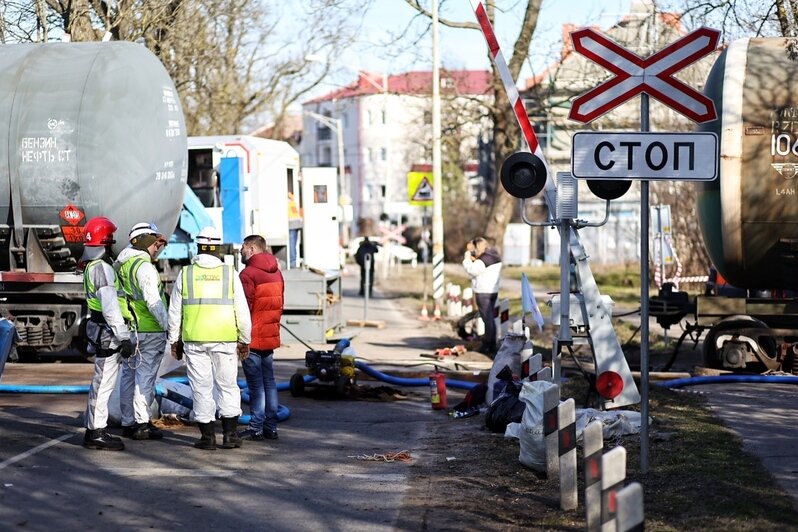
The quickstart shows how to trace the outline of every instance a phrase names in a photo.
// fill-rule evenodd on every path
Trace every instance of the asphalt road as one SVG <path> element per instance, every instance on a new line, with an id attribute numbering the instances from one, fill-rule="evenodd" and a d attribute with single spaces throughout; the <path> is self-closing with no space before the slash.
<path id="1" fill-rule="evenodd" d="M 434 430 L 443 413 L 431 411 L 426 389 L 407 389 L 408 401 L 374 402 L 334 400 L 325 394 L 297 399 L 281 392 L 279 401 L 291 409 L 291 417 L 279 425 L 280 440 L 248 443 L 239 450 L 198 451 L 191 446 L 199 433 L 193 426 L 168 430 L 164 441 L 126 442 L 126 451 L 119 453 L 88 451 L 80 446 L 85 395 L 0 395 L 0 528 L 16 527 L 33 530 L 109 530 L 158 529 L 227 530 L 258 529 L 391 530 L 400 519 L 403 495 L 408 489 L 410 467 L 428 465 L 433 459 L 418 441 L 423 433 Z M 760 459 L 798 504 L 798 412 L 794 407 L 798 388 L 787 385 L 705 385 L 692 390 L 705 394 L 716 412 L 744 441 L 744 449 Z M 349 329 L 358 355 L 390 372 L 393 366 L 424 363 L 420 353 L 457 342 L 450 327 L 434 322 L 423 322 L 378 294 L 368 306 L 369 319 L 386 322 L 385 328 Z M 88 384 L 93 365 L 83 363 L 8 364 L 0 383 Z M 285 347 L 278 351 L 276 366 L 279 380 L 284 382 L 301 362 L 306 347 L 287 336 Z M 363 300 L 352 296 L 357 287 L 357 275 L 344 279 L 344 316 L 362 319 Z M 412 452 L 413 464 L 364 461 L 355 457 L 404 450 Z M 476 371 L 490 365 L 474 359 L 465 364 Z"/>
<path id="2" fill-rule="evenodd" d="M 336 400 L 325 390 L 310 390 L 310 397 L 292 398 L 288 392 L 280 392 L 280 403 L 290 407 L 291 417 L 279 425 L 279 441 L 248 442 L 239 450 L 199 451 L 191 445 L 199 435 L 196 427 L 184 426 L 167 430 L 163 441 L 127 441 L 123 453 L 88 451 L 81 446 L 86 395 L 0 395 L 0 529 L 16 527 L 32 530 L 126 530 L 151 529 L 232 530 L 392 530 L 399 518 L 403 494 L 408 488 L 408 468 L 428 461 L 418 439 L 446 413 L 431 410 L 427 388 L 405 389 L 409 400 L 384 402 Z M 415 371 L 429 371 L 420 353 L 454 343 L 450 326 L 434 322 L 421 322 L 378 293 L 369 303 L 368 319 L 386 324 L 384 328 L 368 327 L 349 329 L 358 357 L 387 372 L 396 371 L 395 365 L 414 364 Z M 0 384 L 89 384 L 94 364 L 64 363 L 7 364 Z M 286 381 L 303 362 L 307 347 L 284 334 L 284 347 L 278 350 L 275 364 L 278 381 Z M 357 276 L 344 278 L 344 318 L 363 318 L 363 300 L 355 296 Z M 356 457 L 410 450 L 413 464 L 361 460 Z M 488 365 L 477 361 L 469 364 L 477 369 Z M 329 345 L 310 344 L 316 349 L 331 349 Z"/>

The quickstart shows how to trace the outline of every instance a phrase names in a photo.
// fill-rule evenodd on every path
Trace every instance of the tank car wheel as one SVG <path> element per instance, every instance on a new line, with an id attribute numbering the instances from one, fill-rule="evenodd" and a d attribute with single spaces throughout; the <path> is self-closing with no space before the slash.
<path id="1" fill-rule="evenodd" d="M 294 397 L 299 397 L 304 395 L 305 387 L 305 383 L 303 375 L 296 373 L 291 376 L 289 383 L 289 390 L 293 398 Z"/>
<path id="2" fill-rule="evenodd" d="M 704 365 L 709 368 L 718 369 L 724 369 L 721 350 L 722 346 L 717 345 L 718 337 L 738 329 L 744 328 L 757 327 L 768 328 L 767 324 L 755 318 L 747 316 L 733 316 L 719 322 L 709 330 L 703 342 L 703 355 Z M 755 339 L 760 348 L 764 351 L 769 358 L 775 361 L 777 357 L 777 345 L 775 339 L 770 336 L 761 336 Z"/>

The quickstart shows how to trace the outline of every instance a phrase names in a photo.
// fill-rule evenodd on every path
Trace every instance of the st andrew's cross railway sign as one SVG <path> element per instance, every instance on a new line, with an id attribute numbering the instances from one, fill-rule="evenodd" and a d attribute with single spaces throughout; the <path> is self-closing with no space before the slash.
<path id="1" fill-rule="evenodd" d="M 675 78 L 674 74 L 707 55 L 716 49 L 719 37 L 719 30 L 702 27 L 692 32 L 648 57 L 643 58 L 593 29 L 586 28 L 571 32 L 574 50 L 613 73 L 614 77 L 576 98 L 569 114 L 570 119 L 584 123 L 589 123 L 640 93 L 645 93 L 694 121 L 700 123 L 715 120 L 717 116 L 714 104 L 709 98 Z"/>

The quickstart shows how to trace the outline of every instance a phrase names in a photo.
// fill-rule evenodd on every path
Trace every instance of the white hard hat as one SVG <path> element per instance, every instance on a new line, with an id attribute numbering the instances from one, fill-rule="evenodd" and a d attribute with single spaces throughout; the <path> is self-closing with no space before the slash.
<path id="1" fill-rule="evenodd" d="M 222 240 L 221 236 L 219 232 L 214 226 L 209 226 L 202 229 L 198 234 L 196 238 L 196 243 L 206 245 L 217 245 L 221 244 Z"/>
<path id="2" fill-rule="evenodd" d="M 143 235 L 152 235 L 159 239 L 163 239 L 162 235 L 155 224 L 145 222 L 141 222 L 134 225 L 131 229 L 129 233 L 129 241 L 133 241 L 134 239 Z"/>

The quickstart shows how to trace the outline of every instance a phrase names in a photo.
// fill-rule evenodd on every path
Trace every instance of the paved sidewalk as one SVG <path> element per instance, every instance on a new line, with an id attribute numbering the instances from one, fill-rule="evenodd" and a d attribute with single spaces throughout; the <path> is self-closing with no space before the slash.
<path id="1" fill-rule="evenodd" d="M 385 280 L 379 279 L 375 283 L 373 297 L 369 298 L 366 309 L 364 297 L 358 296 L 359 278 L 356 268 L 350 268 L 350 272 L 342 277 L 343 306 L 342 310 L 344 326 L 349 320 L 360 321 L 366 319 L 370 322 L 383 322 L 384 328 L 345 326 L 337 336 L 351 337 L 351 343 L 359 360 L 378 366 L 404 366 L 417 371 L 433 369 L 433 360 L 419 355 L 433 353 L 436 348 L 450 347 L 463 343 L 447 320 L 423 320 L 414 312 L 401 307 L 397 300 L 380 291 L 380 284 L 392 282 L 390 278 Z M 283 344 L 275 353 L 275 361 L 280 362 L 295 362 L 302 367 L 307 347 L 282 328 L 281 335 Z M 461 369 L 476 370 L 490 369 L 491 360 L 483 355 L 470 352 L 464 357 L 452 357 L 452 361 L 434 362 L 454 369 L 455 362 Z M 315 349 L 322 350 L 333 349 L 333 344 L 305 342 Z"/>

